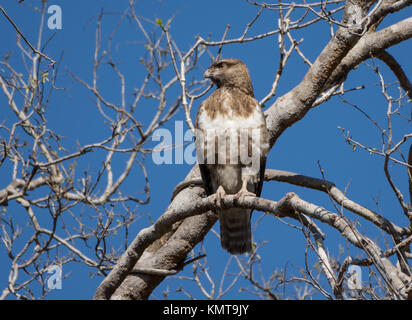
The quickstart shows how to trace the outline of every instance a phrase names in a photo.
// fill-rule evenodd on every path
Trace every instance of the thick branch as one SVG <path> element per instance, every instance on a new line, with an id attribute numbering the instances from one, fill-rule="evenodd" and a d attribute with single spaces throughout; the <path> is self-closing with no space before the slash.
<path id="1" fill-rule="evenodd" d="M 388 48 L 412 37 L 412 18 L 408 18 L 401 21 L 382 30 L 375 32 L 371 31 L 365 34 L 342 61 L 336 69 L 332 73 L 324 89 L 330 88 L 333 84 L 338 83 L 347 76 L 347 74 L 362 62 L 374 56 L 380 56 L 384 50 Z M 401 84 L 405 91 L 409 91 L 410 85 L 406 81 L 402 80 L 405 87 Z"/>
<path id="2" fill-rule="evenodd" d="M 207 198 L 187 199 L 188 195 L 186 189 L 177 196 L 168 209 L 153 225 L 140 231 L 128 248 L 112 271 L 102 282 L 96 292 L 95 299 L 108 299 L 130 273 L 146 248 L 152 243 L 168 231 L 174 223 L 189 217 L 201 214 L 214 208 L 215 204 L 215 194 Z M 264 211 L 268 211 L 279 214 L 279 207 L 278 203 L 260 198 L 250 197 L 237 201 L 234 196 L 226 196 L 223 202 L 222 208 L 228 208 L 238 206 L 246 208 L 254 208 Z"/>
<path id="3" fill-rule="evenodd" d="M 343 19 L 345 23 L 350 20 L 354 24 L 354 28 L 339 27 L 335 35 L 322 51 L 301 82 L 292 90 L 283 96 L 277 99 L 275 103 L 266 111 L 267 118 L 266 119 L 270 137 L 270 145 L 273 146 L 279 136 L 289 127 L 304 117 L 311 108 L 316 99 L 322 92 L 327 80 L 342 60 L 359 40 L 361 36 L 356 32 L 362 27 L 357 19 L 363 19 L 367 14 L 367 10 L 373 3 L 373 1 L 366 2 L 358 1 L 347 1 L 345 5 L 345 13 Z M 361 15 L 351 16 L 356 12 L 361 12 Z"/>
<path id="4" fill-rule="evenodd" d="M 277 139 L 287 128 L 303 118 L 310 109 L 318 96 L 325 88 L 325 84 L 335 70 L 361 37 L 362 25 L 367 19 L 370 24 L 375 23 L 379 18 L 390 12 L 398 10 L 407 5 L 412 1 L 401 1 L 394 4 L 393 1 L 384 1 L 385 4 L 365 20 L 367 12 L 373 1 L 347 1 L 343 20 L 346 25 L 350 17 L 355 26 L 352 30 L 340 27 L 333 38 L 321 53 L 300 84 L 291 91 L 278 99 L 266 112 L 271 147 Z M 149 275 L 140 276 L 138 280 L 133 282 L 132 276 L 126 277 L 139 259 L 147 246 L 153 241 L 161 236 L 171 224 L 184 217 L 195 215 L 202 222 L 209 213 L 201 214 L 201 210 L 210 210 L 213 206 L 207 202 L 212 200 L 213 196 L 201 200 L 202 188 L 184 188 L 174 199 L 167 210 L 152 227 L 142 230 L 122 257 L 114 269 L 98 288 L 95 295 L 96 299 L 123 298 L 133 291 L 131 298 L 147 298 L 153 289 L 163 278 Z M 214 222 L 204 224 L 201 234 L 184 234 L 188 227 L 187 220 L 177 228 L 175 235 L 170 238 L 161 249 L 151 256 L 152 261 L 143 267 L 154 266 L 164 270 L 165 260 L 176 265 L 183 255 L 191 250 L 197 242 L 189 239 L 202 239 Z M 335 227 L 349 233 L 343 233 L 351 242 L 363 249 L 367 245 L 368 252 L 375 250 L 374 257 L 378 256 L 380 251 L 372 243 L 359 241 L 359 234 L 350 233 L 351 227 L 336 215 L 314 205 L 304 208 L 297 201 L 297 209 Z M 255 198 L 246 198 L 235 205 L 272 212 L 280 209 L 280 204 L 272 201 Z M 384 274 L 394 271 L 389 261 L 379 262 L 380 269 Z M 401 290 L 402 284 L 394 275 L 393 285 L 396 290 Z M 171 212 L 180 207 L 183 211 L 178 216 L 171 216 Z M 232 198 L 226 197 L 223 205 L 234 205 Z M 185 243 L 190 245 L 179 248 L 182 236 L 186 237 Z M 358 21 L 350 14 L 356 12 L 362 12 Z M 119 288 L 120 283 L 126 278 L 127 288 Z M 198 176 L 194 167 L 188 176 Z M 166 252 L 171 248 L 175 247 L 176 251 Z M 161 255 L 163 261 L 155 260 Z M 111 296 L 118 287 L 120 291 Z M 193 54 L 193 50 L 186 54 Z"/>
<path id="5" fill-rule="evenodd" d="M 334 183 L 327 181 L 290 172 L 278 170 L 267 170 L 265 172 L 265 180 L 273 180 L 285 182 L 296 185 L 318 190 L 327 193 L 339 204 L 345 208 L 359 215 L 375 224 L 378 227 L 394 237 L 399 237 L 409 232 L 408 229 L 399 227 L 384 217 L 361 205 L 347 198 L 342 191 L 337 188 Z"/>
<path id="6" fill-rule="evenodd" d="M 174 223 L 191 216 L 198 215 L 215 207 L 215 195 L 187 202 L 183 205 L 179 204 L 179 198 L 184 198 L 186 189 L 177 196 L 173 203 L 176 207 L 171 208 L 151 227 L 141 230 L 119 262 L 106 279 L 101 284 L 95 294 L 95 299 L 104 299 L 147 298 L 153 289 L 151 282 L 147 286 L 147 277 L 157 278 L 157 282 L 163 281 L 164 275 L 143 274 L 138 276 L 139 281 L 146 283 L 146 290 L 142 290 L 138 293 L 131 290 L 136 284 L 131 273 L 136 263 L 149 245 L 168 231 Z M 302 213 L 327 224 L 335 228 L 353 244 L 358 247 L 365 250 L 380 267 L 387 278 L 389 283 L 394 286 L 394 291 L 396 295 L 402 296 L 404 292 L 403 284 L 393 272 L 397 270 L 384 256 L 381 250 L 374 242 L 360 234 L 355 227 L 348 224 L 345 219 L 320 207 L 302 200 L 293 193 L 289 193 L 278 202 L 256 197 L 246 197 L 238 199 L 233 195 L 227 195 L 222 200 L 222 208 L 240 207 L 254 209 L 270 213 L 278 217 L 289 217 L 300 220 L 296 213 Z M 119 294 L 113 294 L 127 276 L 131 282 L 125 281 L 119 289 Z M 314 228 L 313 224 L 310 224 L 308 218 L 302 217 L 310 229 Z M 170 249 L 167 245 L 162 248 L 170 258 Z M 150 263 L 156 268 L 156 262 L 164 263 L 159 260 Z M 186 229 L 184 233 L 186 237 L 190 237 Z M 162 265 L 161 270 L 169 270 Z M 212 226 L 215 220 L 211 218 Z M 137 265 L 136 269 L 143 268 Z M 181 224 L 180 229 L 184 229 Z"/>

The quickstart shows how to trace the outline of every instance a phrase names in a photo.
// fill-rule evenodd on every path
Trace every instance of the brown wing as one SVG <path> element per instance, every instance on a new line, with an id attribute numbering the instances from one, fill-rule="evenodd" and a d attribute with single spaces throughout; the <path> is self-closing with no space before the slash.
<path id="1" fill-rule="evenodd" d="M 256 195 L 258 197 L 260 197 L 262 191 L 264 179 L 266 163 L 266 156 L 261 156 L 260 161 L 260 169 L 259 174 L 258 181 L 255 185 Z"/>
<path id="2" fill-rule="evenodd" d="M 206 164 L 202 163 L 199 163 L 199 168 L 205 191 L 208 196 L 214 194 L 211 179 L 211 174 L 209 169 Z M 206 99 L 200 106 L 197 114 L 195 123 L 195 127 L 197 131 L 196 136 L 198 136 L 198 133 L 202 131 L 202 126 L 199 120 L 204 114 L 204 106 L 207 101 Z M 198 152 L 202 150 L 204 155 L 206 154 L 206 148 L 205 141 L 201 139 L 197 139 L 195 136 L 196 141 L 194 142 L 197 144 L 196 148 L 197 152 Z M 203 144 L 204 145 L 199 145 L 199 144 Z M 199 156 L 198 154 L 198 158 L 199 160 Z"/>
<path id="3" fill-rule="evenodd" d="M 249 121 L 253 121 L 254 123 L 253 127 L 260 130 L 260 143 L 258 147 L 260 148 L 260 162 L 259 171 L 257 174 L 257 181 L 254 185 L 254 192 L 258 198 L 260 197 L 263 187 L 267 155 L 269 150 L 268 141 L 268 134 L 266 124 L 266 120 L 262 110 L 258 107 L 259 116 L 255 116 Z M 244 108 L 252 110 L 258 106 L 258 102 L 254 98 L 249 96 L 245 96 L 243 104 L 249 105 L 249 108 Z M 249 150 L 249 154 L 252 154 L 252 149 L 251 149 L 253 145 L 251 137 L 249 135 L 249 144 L 248 146 Z"/>
<path id="4" fill-rule="evenodd" d="M 260 108 L 260 116 L 254 119 L 256 127 L 260 129 L 260 142 L 259 146 L 260 150 L 260 162 L 259 171 L 256 177 L 256 183 L 254 183 L 254 192 L 258 198 L 261 196 L 264 180 L 266 164 L 266 161 L 269 149 L 268 140 L 268 134 L 267 130 L 265 116 Z M 249 98 L 249 104 L 256 106 L 258 102 L 252 98 Z M 252 153 L 252 151 L 250 148 L 249 152 Z M 249 147 L 252 145 L 250 143 Z"/>
<path id="5" fill-rule="evenodd" d="M 203 182 L 204 188 L 205 190 L 207 195 L 209 196 L 213 194 L 214 194 L 211 181 L 211 176 L 210 171 L 206 165 L 204 164 L 199 164 L 199 167 L 201 175 Z"/>

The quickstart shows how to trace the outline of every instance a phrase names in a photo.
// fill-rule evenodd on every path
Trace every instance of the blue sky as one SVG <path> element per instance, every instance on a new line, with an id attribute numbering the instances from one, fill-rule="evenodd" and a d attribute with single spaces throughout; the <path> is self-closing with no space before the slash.
<path id="1" fill-rule="evenodd" d="M 348 197 L 381 214 L 400 225 L 408 224 L 383 173 L 383 158 L 358 149 L 354 152 L 344 139 L 338 126 L 349 130 L 353 138 L 362 143 L 380 148 L 380 135 L 372 123 L 358 111 L 336 97 L 307 114 L 304 119 L 285 131 L 269 154 L 267 168 L 281 169 L 320 178 L 319 161 L 328 180 L 333 182 L 343 191 L 346 187 Z M 68 71 L 87 81 L 91 81 L 95 36 L 96 16 L 102 8 L 110 14 L 103 18 L 103 39 L 107 38 L 119 18 L 119 14 L 127 7 L 129 1 L 61 1 L 56 0 L 48 2 L 62 7 L 63 29 L 55 31 L 44 28 L 44 40 L 54 34 L 44 53 L 56 60 L 64 52 L 60 64 L 61 75 L 56 84 L 68 90 L 54 92 L 47 113 L 49 127 L 65 137 L 64 144 L 71 151 L 76 151 L 76 140 L 83 144 L 91 143 L 103 138 L 108 130 L 94 105 L 91 94 L 68 76 Z M 240 0 L 185 1 L 181 0 L 165 1 L 138 1 L 136 13 L 153 21 L 159 17 L 164 22 L 174 16 L 170 32 L 177 45 L 184 52 L 195 43 L 197 35 L 216 41 L 220 39 L 227 24 L 231 26 L 227 38 L 236 38 L 241 35 L 246 24 L 254 18 L 258 9 Z M 275 269 L 288 267 L 289 275 L 304 265 L 305 240 L 301 232 L 283 224 L 272 217 L 265 217 L 254 232 L 254 240 L 259 243 L 268 242 L 260 252 L 264 274 L 267 278 Z M 270 89 L 279 61 L 276 36 L 245 44 L 226 45 L 222 52 L 223 56 L 241 59 L 249 66 L 257 100 L 262 99 Z M 155 165 L 148 156 L 146 164 L 150 179 L 151 199 L 149 205 L 139 208 L 139 213 L 148 214 L 155 220 L 167 207 L 175 185 L 185 178 L 191 166 L 185 164 Z M 365 89 L 348 93 L 345 98 L 365 111 L 384 127 L 387 104 L 381 94 L 378 77 L 367 66 L 361 65 L 349 75 L 345 89 L 365 85 Z M 145 53 L 143 36 L 127 23 L 122 23 L 114 39 L 117 60 L 127 79 L 126 87 L 130 92 L 141 83 L 143 72 L 138 60 Z M 102 278 L 90 276 L 91 269 L 79 264 L 71 263 L 64 266 L 63 273 L 71 275 L 63 281 L 63 289 L 51 292 L 48 299 L 90 299 Z M 329 25 L 323 21 L 301 31 L 291 32 L 298 39 L 304 38 L 300 48 L 312 63 L 329 39 Z M 334 210 L 326 194 L 276 182 L 268 182 L 264 185 L 262 197 L 277 201 L 288 192 L 295 192 L 305 200 Z M 8 0 L 1 4 L 31 42 L 35 44 L 40 18 L 31 9 L 14 1 Z M 277 97 L 291 90 L 303 77 L 308 68 L 294 51 L 279 85 Z M 217 238 L 210 232 L 205 239 L 211 275 L 216 277 L 218 284 L 229 255 L 221 249 Z M 18 49 L 15 44 L 15 32 L 2 15 L 0 21 L 2 39 L 1 56 L 12 50 L 11 62 L 19 72 L 25 72 Z M 204 297 L 192 282 L 169 279 L 153 292 L 155 297 L 162 298 L 162 291 L 169 287 L 170 298 L 185 299 L 184 294 L 174 292 L 180 285 L 199 299 Z M 119 82 L 112 72 L 103 68 L 99 80 L 101 90 L 109 100 L 119 102 Z M 412 69 L 412 41 L 407 41 L 388 50 L 409 74 Z M 251 30 L 251 36 L 277 28 L 277 13 L 268 11 L 263 13 Z M 319 225 L 327 236 L 325 243 L 331 255 L 336 255 L 340 245 L 346 246 L 346 242 L 336 231 L 324 225 Z M 401 191 L 407 196 L 407 176 L 405 167 L 395 165 L 390 168 L 392 175 Z M 78 164 L 92 171 L 103 159 L 100 151 L 86 155 Z M 399 117 L 394 122 L 394 136 L 396 141 L 411 130 L 410 123 Z M 122 190 L 132 192 L 141 188 L 141 175 L 137 171 L 125 184 Z M 386 18 L 383 27 L 412 15 L 412 9 L 408 8 Z M 203 72 L 211 61 L 205 54 L 190 76 L 200 80 Z M 10 181 L 10 163 L 0 167 L 0 188 L 4 188 Z M 380 237 L 379 243 L 383 245 L 381 234 L 369 223 L 362 221 L 359 229 L 373 237 Z M 240 280 L 239 285 L 223 298 L 255 298 L 247 293 L 239 293 L 239 288 L 248 284 Z M 144 216 L 131 226 L 131 238 L 151 222 Z M 155 106 L 144 102 L 139 108 L 139 119 L 148 119 Z M 5 96 L 0 95 L 2 120 L 12 121 L 14 116 L 7 110 Z M 3 262 L 0 266 L 0 289 L 7 284 L 9 265 Z M 387 67 L 375 60 L 387 82 L 397 81 Z M 181 109 L 165 127 L 173 131 L 175 122 L 185 120 Z M 11 205 L 8 211 L 15 210 L 17 219 L 24 221 L 24 210 Z M 180 90 L 176 85 L 168 97 L 172 102 Z M 161 29 L 145 23 L 146 28 L 152 28 L 157 36 L 161 34 Z M 113 172 L 120 172 L 122 167 L 120 159 Z M 6 261 L 4 248 L 0 247 L 1 260 Z M 194 106 L 191 117 L 195 117 L 199 100 Z M 261 212 L 254 212 L 253 222 L 261 216 Z M 356 256 L 357 250 L 351 246 L 349 253 Z M 192 267 L 188 266 L 183 274 L 190 275 Z M 218 48 L 210 48 L 215 55 Z M 379 198 L 379 209 L 374 200 Z M 408 144 L 401 149 L 406 153 Z M 403 113 L 409 115 L 405 106 Z M 213 228 L 219 231 L 217 223 Z"/>

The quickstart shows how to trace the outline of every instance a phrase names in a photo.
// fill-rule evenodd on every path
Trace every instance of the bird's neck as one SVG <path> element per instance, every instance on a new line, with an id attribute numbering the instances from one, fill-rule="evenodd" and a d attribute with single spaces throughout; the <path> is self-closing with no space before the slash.
<path id="1" fill-rule="evenodd" d="M 234 90 L 232 89 L 238 90 L 245 94 L 250 95 L 248 96 L 254 97 L 253 87 L 251 83 L 247 84 L 248 85 L 243 84 L 231 83 L 227 83 L 223 86 L 218 86 L 220 85 L 216 84 L 219 89 L 225 89 Z"/>

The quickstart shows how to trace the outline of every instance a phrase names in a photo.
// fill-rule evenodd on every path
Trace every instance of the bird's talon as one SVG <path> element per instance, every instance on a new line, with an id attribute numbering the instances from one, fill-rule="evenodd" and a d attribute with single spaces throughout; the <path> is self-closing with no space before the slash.
<path id="1" fill-rule="evenodd" d="M 226 194 L 226 193 L 222 186 L 219 186 L 219 187 L 216 192 L 215 204 L 217 208 L 220 208 L 222 205 L 222 199 Z"/>
<path id="2" fill-rule="evenodd" d="M 247 190 L 240 190 L 235 196 L 235 200 L 240 200 L 238 199 L 243 198 L 247 196 L 251 196 L 256 197 L 256 194 Z"/>

